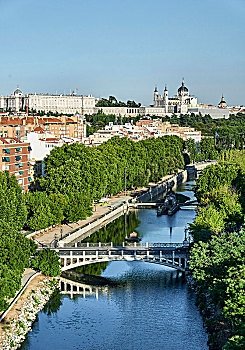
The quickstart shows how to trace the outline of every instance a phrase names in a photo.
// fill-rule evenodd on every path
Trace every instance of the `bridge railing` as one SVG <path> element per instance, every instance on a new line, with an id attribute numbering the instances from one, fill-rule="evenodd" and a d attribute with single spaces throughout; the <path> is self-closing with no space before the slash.
<path id="1" fill-rule="evenodd" d="M 73 246 L 75 245 L 73 244 L 60 249 L 66 249 L 81 248 L 92 247 L 97 248 L 104 247 L 134 247 L 153 248 L 162 248 L 160 247 L 167 248 L 182 247 L 187 245 L 189 244 L 177 243 L 164 243 L 156 242 L 158 243 L 153 243 L 143 242 L 145 243 L 139 242 L 132 242 L 112 243 L 113 242 L 107 243 L 100 243 L 102 242 L 96 243 L 87 242 L 85 243 L 78 243 L 77 246 Z"/>

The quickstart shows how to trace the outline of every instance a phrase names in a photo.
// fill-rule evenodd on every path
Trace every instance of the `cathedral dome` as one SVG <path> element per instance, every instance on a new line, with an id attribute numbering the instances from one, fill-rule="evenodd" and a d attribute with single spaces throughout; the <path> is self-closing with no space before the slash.
<path id="1" fill-rule="evenodd" d="M 190 93 L 189 92 L 188 88 L 184 85 L 184 79 L 183 79 L 181 87 L 178 89 L 178 95 L 186 94 Z"/>
<path id="2" fill-rule="evenodd" d="M 18 86 L 17 88 L 13 93 L 13 95 L 23 95 L 23 93 L 19 88 Z"/>

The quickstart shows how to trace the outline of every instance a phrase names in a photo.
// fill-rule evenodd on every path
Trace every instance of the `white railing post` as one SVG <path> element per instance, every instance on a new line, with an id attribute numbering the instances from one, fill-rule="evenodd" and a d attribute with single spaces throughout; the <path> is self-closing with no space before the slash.
<path id="1" fill-rule="evenodd" d="M 99 242 L 99 247 L 101 247 L 101 242 Z"/>
<path id="2" fill-rule="evenodd" d="M 89 247 L 89 242 L 87 242 L 87 247 Z"/>
<path id="3" fill-rule="evenodd" d="M 111 242 L 111 247 L 113 247 L 113 242 Z"/>

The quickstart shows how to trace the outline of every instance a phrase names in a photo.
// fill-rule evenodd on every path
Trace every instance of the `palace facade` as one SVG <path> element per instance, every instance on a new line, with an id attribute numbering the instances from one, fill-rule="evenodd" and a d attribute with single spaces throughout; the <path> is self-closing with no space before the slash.
<path id="1" fill-rule="evenodd" d="M 34 94 L 25 94 L 18 88 L 9 96 L 0 96 L 0 109 L 4 111 L 11 111 L 18 112 L 27 108 L 27 106 L 29 110 L 35 110 L 38 112 L 43 111 L 46 113 L 51 112 L 55 113 L 72 114 L 82 114 L 82 115 L 94 113 L 95 105 L 97 100 L 91 95 L 86 96 L 82 95 L 78 95 L 74 93 L 70 95 L 66 95 Z"/>

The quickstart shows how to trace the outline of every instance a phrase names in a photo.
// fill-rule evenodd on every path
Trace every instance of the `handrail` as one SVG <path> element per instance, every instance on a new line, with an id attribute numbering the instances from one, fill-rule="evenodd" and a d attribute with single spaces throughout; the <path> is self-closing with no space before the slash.
<path id="1" fill-rule="evenodd" d="M 103 242 L 95 243 L 87 242 L 85 243 L 79 243 L 79 246 L 75 246 L 75 243 L 71 246 L 52 248 L 56 250 L 56 251 L 63 250 L 80 250 L 78 249 L 84 250 L 84 248 L 119 248 L 121 249 L 125 247 L 146 248 L 166 248 L 183 247 L 187 247 L 189 246 L 189 242 L 181 243 L 180 242 L 176 243 L 165 243 L 161 242 L 153 243 L 146 242 L 142 243 L 132 242 L 125 242 L 114 244 L 112 242 L 108 243 L 101 243 Z"/>

